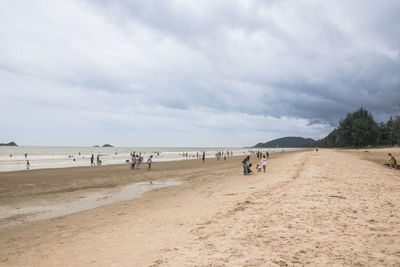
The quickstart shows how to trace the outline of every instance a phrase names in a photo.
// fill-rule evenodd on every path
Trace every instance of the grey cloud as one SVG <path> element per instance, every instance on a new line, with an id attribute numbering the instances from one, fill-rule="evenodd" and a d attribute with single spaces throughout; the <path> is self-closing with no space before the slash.
<path id="1" fill-rule="evenodd" d="M 200 131 L 213 131 L 217 137 L 241 127 L 250 128 L 252 132 L 268 131 L 277 137 L 291 133 L 291 129 L 278 123 L 274 119 L 287 126 L 286 118 L 294 120 L 297 128 L 315 138 L 327 133 L 347 113 L 361 106 L 368 108 L 378 120 L 386 120 L 388 116 L 400 114 L 400 62 L 399 51 L 400 21 L 395 10 L 400 10 L 398 1 L 351 1 L 330 3 L 326 2 L 295 1 L 110 1 L 91 1 L 27 2 L 25 7 L 6 0 L 7 12 L 0 10 L 0 78 L 4 98 L 0 102 L 6 109 L 11 102 L 20 108 L 31 105 L 41 108 L 38 115 L 57 109 L 58 114 L 73 114 L 80 111 L 85 120 L 96 120 L 96 114 L 101 114 L 108 129 L 132 129 L 140 121 L 146 121 L 146 129 L 151 130 L 151 124 Z M 239 113 L 246 116 L 242 124 L 230 123 Z M 272 123 L 276 129 L 264 128 L 258 121 Z M 240 141 L 246 134 L 255 138 L 249 131 L 241 130 Z M 92 127 L 100 130 L 102 123 L 98 121 Z M 162 113 L 160 121 L 154 111 Z M 70 115 L 78 121 L 79 115 Z M 254 127 L 249 127 L 248 122 L 255 123 Z"/>

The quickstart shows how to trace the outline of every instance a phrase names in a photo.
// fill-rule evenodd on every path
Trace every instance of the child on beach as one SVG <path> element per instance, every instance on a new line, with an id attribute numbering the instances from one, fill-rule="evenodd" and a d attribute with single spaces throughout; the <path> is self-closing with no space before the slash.
<path id="1" fill-rule="evenodd" d="M 94 154 L 92 154 L 91 157 L 91 166 L 95 166 L 94 159 Z"/>
<path id="2" fill-rule="evenodd" d="M 29 160 L 27 160 L 26 165 L 28 171 L 30 167 L 30 165 Z"/>
<path id="3" fill-rule="evenodd" d="M 257 164 L 256 168 L 259 173 L 261 170 L 261 168 L 259 164 Z"/>
<path id="4" fill-rule="evenodd" d="M 397 161 L 395 157 L 390 153 L 388 153 L 388 156 L 390 156 L 389 165 L 390 169 L 391 168 L 393 167 L 397 169 Z"/>
<path id="5" fill-rule="evenodd" d="M 252 164 L 251 163 L 247 166 L 246 167 L 247 173 L 248 175 L 253 174 L 254 174 L 252 170 L 251 169 Z"/>
<path id="6" fill-rule="evenodd" d="M 147 161 L 148 165 L 148 169 L 146 170 L 151 170 L 152 159 L 153 155 L 151 155 Z"/>
<path id="7" fill-rule="evenodd" d="M 263 171 L 265 174 L 266 170 L 267 159 L 265 155 L 263 155 L 263 157 L 261 161 L 263 167 Z"/>

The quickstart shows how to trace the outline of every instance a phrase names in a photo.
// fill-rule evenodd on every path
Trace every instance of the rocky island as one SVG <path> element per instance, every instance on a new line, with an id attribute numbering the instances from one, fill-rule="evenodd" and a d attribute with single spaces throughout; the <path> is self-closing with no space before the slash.
<path id="1" fill-rule="evenodd" d="M 103 147 L 114 147 L 112 145 L 108 144 L 104 144 Z"/>
<path id="2" fill-rule="evenodd" d="M 10 142 L 8 143 L 0 143 L 0 146 L 19 146 L 14 142 Z"/>

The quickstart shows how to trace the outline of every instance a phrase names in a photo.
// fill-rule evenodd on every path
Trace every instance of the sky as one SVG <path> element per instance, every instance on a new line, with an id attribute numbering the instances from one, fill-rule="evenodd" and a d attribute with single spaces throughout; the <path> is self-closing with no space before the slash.
<path id="1" fill-rule="evenodd" d="M 0 0 L 0 142 L 14 141 L 21 145 L 70 146 L 89 146 L 107 143 L 117 146 L 250 146 L 284 136 L 299 136 L 319 139 L 327 135 L 347 113 L 362 107 L 367 108 L 378 122 L 400 114 L 400 0 L 349 0 L 327 1 L 305 0 L 171 0 L 167 1 L 155 0 L 139 1 L 117 0 L 80 1 L 76 0 Z"/>

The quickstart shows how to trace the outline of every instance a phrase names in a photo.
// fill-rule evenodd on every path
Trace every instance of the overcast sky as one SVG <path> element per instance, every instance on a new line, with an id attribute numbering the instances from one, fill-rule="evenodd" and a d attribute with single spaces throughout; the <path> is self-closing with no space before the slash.
<path id="1" fill-rule="evenodd" d="M 400 0 L 333 1 L 293 0 L 238 1 L 232 0 L 180 0 L 156 1 L 102 0 L 94 1 L 56 0 L 0 0 L 0 142 L 14 141 L 22 145 L 88 145 L 110 143 L 117 146 L 247 146 L 285 136 L 297 136 L 321 138 L 328 134 L 346 114 L 362 106 L 371 111 L 377 121 L 386 121 L 389 116 L 400 115 Z"/>

